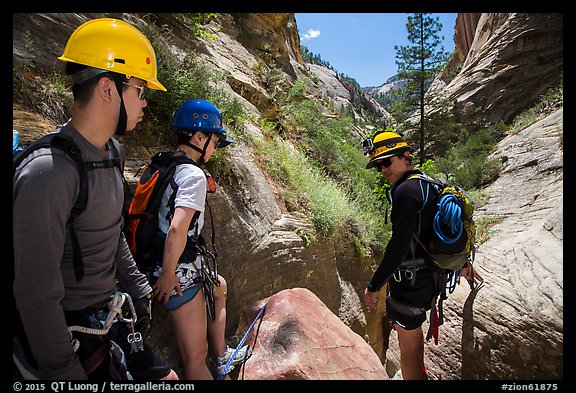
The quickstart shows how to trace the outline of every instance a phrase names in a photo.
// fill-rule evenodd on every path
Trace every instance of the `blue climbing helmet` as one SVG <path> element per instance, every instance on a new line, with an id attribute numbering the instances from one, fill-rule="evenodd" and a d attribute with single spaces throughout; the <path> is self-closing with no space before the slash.
<path id="1" fill-rule="evenodd" d="M 227 131 L 223 126 L 221 112 L 213 104 L 208 101 L 199 99 L 193 99 L 185 102 L 178 108 L 174 116 L 174 120 L 171 126 L 176 127 L 178 132 L 192 136 L 195 131 L 199 131 L 213 134 L 219 138 L 218 148 L 222 148 L 227 146 L 234 141 L 230 137 L 226 135 Z"/>

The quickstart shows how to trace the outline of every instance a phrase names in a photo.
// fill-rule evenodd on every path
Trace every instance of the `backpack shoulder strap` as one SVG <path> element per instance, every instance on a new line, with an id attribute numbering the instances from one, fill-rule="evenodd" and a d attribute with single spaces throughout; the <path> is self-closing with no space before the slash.
<path id="1" fill-rule="evenodd" d="M 70 138 L 59 132 L 53 132 L 42 137 L 31 144 L 24 150 L 15 156 L 13 160 L 13 173 L 26 157 L 34 151 L 43 148 L 58 148 L 68 155 L 76 165 L 79 174 L 80 182 L 80 189 L 78 197 L 73 208 L 71 218 L 73 218 L 85 209 L 87 198 L 87 180 L 85 174 L 85 162 L 79 149 L 74 141 Z"/>
<path id="2" fill-rule="evenodd" d="M 190 158 L 189 156 L 185 155 L 177 155 L 173 156 L 173 158 L 177 166 L 178 165 L 183 164 L 192 164 L 201 169 L 202 169 L 200 165 Z M 196 210 L 194 214 L 190 224 L 189 229 L 192 229 L 196 224 L 198 220 L 200 215 L 200 211 Z M 195 234 L 196 239 L 199 235 L 196 229 Z M 206 175 L 204 171 L 202 172 Z M 172 205 L 173 207 L 173 203 L 172 201 Z"/>
<path id="3" fill-rule="evenodd" d="M 81 280 L 84 274 L 83 261 L 79 243 L 74 226 L 74 219 L 86 208 L 88 189 L 88 184 L 85 163 L 79 148 L 72 139 L 57 131 L 46 135 L 31 144 L 14 158 L 13 163 L 13 175 L 16 169 L 29 154 L 38 149 L 43 148 L 58 148 L 67 154 L 73 161 L 76 165 L 79 175 L 79 182 L 80 184 L 78 196 L 73 205 L 68 221 L 68 223 L 73 250 L 73 263 L 75 275 L 77 282 Z"/>
<path id="4" fill-rule="evenodd" d="M 120 153 L 114 142 L 110 140 L 111 141 L 106 142 L 113 154 L 113 158 L 97 161 L 85 161 L 83 164 L 86 170 L 93 170 L 103 168 L 108 168 L 117 167 L 123 179 L 124 162 L 120 159 Z"/>
<path id="5" fill-rule="evenodd" d="M 173 159 L 176 163 L 176 165 L 185 164 L 192 164 L 201 169 L 207 178 L 206 172 L 202 169 L 201 165 L 197 163 L 188 156 L 186 155 L 173 155 Z M 189 229 L 191 229 L 195 227 L 200 216 L 200 211 L 196 210 L 194 214 L 190 224 Z M 194 239 L 189 239 L 189 241 L 197 241 L 201 237 L 196 228 L 194 235 Z M 172 200 L 171 202 L 172 210 L 174 204 Z"/>
<path id="6" fill-rule="evenodd" d="M 83 158 L 80 150 L 72 138 L 68 137 L 61 133 L 56 133 L 52 139 L 52 146 L 63 150 L 76 164 L 79 175 L 79 193 L 73 207 L 68 221 L 69 225 L 70 237 L 72 242 L 73 256 L 73 265 L 76 279 L 79 283 L 84 275 L 84 269 L 83 258 L 78 238 L 75 230 L 74 223 L 75 218 L 79 216 L 85 209 L 87 205 L 88 195 L 88 180 L 87 171 L 91 169 L 86 167 L 86 162 Z"/>
<path id="7" fill-rule="evenodd" d="M 418 222 L 416 231 L 412 235 L 412 240 L 410 243 L 410 249 L 414 258 L 417 243 L 421 248 L 429 257 L 428 252 L 420 240 L 420 233 L 422 222 L 422 212 L 425 207 L 427 202 L 430 195 L 430 189 L 433 189 L 436 193 L 438 190 L 436 185 L 440 184 L 424 172 L 418 172 L 420 173 L 415 173 L 409 176 L 407 180 L 414 179 L 418 179 L 422 196 L 422 207 L 417 211 L 418 218 Z M 426 191 L 424 188 L 423 183 L 427 183 Z"/>

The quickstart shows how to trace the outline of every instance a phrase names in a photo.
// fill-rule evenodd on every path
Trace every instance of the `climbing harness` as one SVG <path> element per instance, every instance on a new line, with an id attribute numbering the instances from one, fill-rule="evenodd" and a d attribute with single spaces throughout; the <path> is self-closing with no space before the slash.
<path id="1" fill-rule="evenodd" d="M 253 321 L 241 340 L 231 357 L 226 364 L 224 368 L 217 377 L 217 380 L 222 380 L 225 375 L 226 375 L 231 364 L 238 352 L 242 347 L 247 338 L 254 326 L 257 320 L 260 319 L 260 323 L 258 327 L 254 344 L 256 343 L 257 334 L 259 330 L 260 325 L 263 319 L 263 314 L 267 306 L 268 302 L 266 302 L 261 309 Z"/>
<path id="2" fill-rule="evenodd" d="M 200 271 L 203 284 L 205 301 L 209 317 L 213 320 L 216 318 L 214 296 L 215 289 L 217 289 L 221 295 L 226 296 L 219 288 L 220 282 L 218 278 L 218 273 L 216 257 L 212 252 L 203 247 L 204 254 L 200 254 L 202 262 L 202 265 Z"/>
<path id="3" fill-rule="evenodd" d="M 429 266 L 426 261 L 422 258 L 415 258 L 413 259 L 405 260 L 401 263 L 399 267 L 393 274 L 394 280 L 397 282 L 401 282 L 403 272 L 406 279 L 411 280 L 413 286 L 415 282 L 415 273 L 419 270 L 429 268 Z"/>
<path id="4" fill-rule="evenodd" d="M 392 308 L 402 314 L 409 316 L 417 316 L 428 311 L 424 308 L 421 308 L 408 305 L 399 302 L 391 297 L 389 292 L 386 293 L 386 299 L 389 303 Z"/>
<path id="5" fill-rule="evenodd" d="M 79 340 L 73 336 L 73 332 L 89 334 L 100 336 L 106 336 L 115 322 L 127 323 L 131 332 L 126 336 L 133 352 L 144 350 L 142 334 L 133 328 L 137 320 L 137 315 L 131 297 L 127 294 L 118 291 L 111 295 L 110 300 L 101 304 L 95 312 L 98 319 L 102 324 L 102 328 L 93 328 L 77 325 L 69 326 L 70 339 L 74 352 L 77 352 L 81 345 Z M 106 342 L 81 362 L 88 376 L 99 367 L 104 357 L 108 354 L 111 363 L 107 370 L 113 380 L 129 380 L 133 379 L 126 366 L 126 358 L 124 352 L 120 346 L 112 340 L 105 338 Z M 25 342 L 19 336 L 13 335 L 13 360 L 21 376 L 26 380 L 39 379 L 37 369 L 33 359 L 27 358 L 27 351 Z M 128 304 L 128 317 L 124 316 L 123 309 L 124 304 Z M 108 314 L 104 319 L 104 308 L 107 304 Z M 95 310 L 96 306 L 91 308 Z"/>
<path id="6" fill-rule="evenodd" d="M 129 333 L 127 338 L 128 342 L 131 346 L 133 352 L 141 351 L 144 349 L 143 344 L 143 338 L 141 333 L 135 330 L 134 325 L 137 320 L 137 316 L 131 297 L 126 293 L 116 291 L 111 297 L 107 304 L 108 310 L 108 314 L 101 329 L 84 327 L 84 326 L 75 325 L 67 327 L 71 336 L 71 340 L 75 352 L 78 349 L 80 344 L 79 340 L 72 338 L 72 332 L 76 331 L 77 332 L 96 335 L 107 335 L 111 327 L 116 321 L 120 322 L 127 323 L 131 332 Z M 128 304 L 131 317 L 127 318 L 124 316 L 122 308 L 126 300 Z"/>

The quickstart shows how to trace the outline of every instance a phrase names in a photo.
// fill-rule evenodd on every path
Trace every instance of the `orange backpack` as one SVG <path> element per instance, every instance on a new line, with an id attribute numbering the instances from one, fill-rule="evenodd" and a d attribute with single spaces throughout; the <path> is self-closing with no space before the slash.
<path id="1" fill-rule="evenodd" d="M 189 156 L 177 155 L 172 152 L 159 152 L 153 156 L 150 162 L 141 168 L 142 173 L 138 182 L 128 209 L 124 216 L 124 225 L 123 230 L 129 247 L 139 269 L 143 272 L 152 271 L 161 260 L 163 247 L 163 239 L 158 238 L 158 227 L 159 223 L 158 214 L 163 195 L 169 184 L 176 190 L 177 186 L 173 178 L 178 164 L 188 163 L 198 166 Z M 174 191 L 171 203 L 173 204 L 176 193 Z"/>

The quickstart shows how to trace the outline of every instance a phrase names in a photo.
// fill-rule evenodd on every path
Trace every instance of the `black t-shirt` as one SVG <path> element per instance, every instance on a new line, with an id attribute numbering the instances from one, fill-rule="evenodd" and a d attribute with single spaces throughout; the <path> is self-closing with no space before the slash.
<path id="1" fill-rule="evenodd" d="M 426 255 L 416 243 L 413 257 L 410 245 L 413 240 L 413 234 L 416 233 L 424 245 L 432 235 L 432 226 L 437 200 L 437 196 L 432 188 L 427 182 L 416 179 L 408 179 L 411 175 L 422 173 L 418 170 L 409 171 L 392 187 L 390 194 L 392 205 L 391 215 L 392 229 L 392 237 L 388 243 L 382 260 L 370 282 L 370 288 L 380 289 L 398 268 L 405 259 L 422 257 L 426 259 Z"/>

